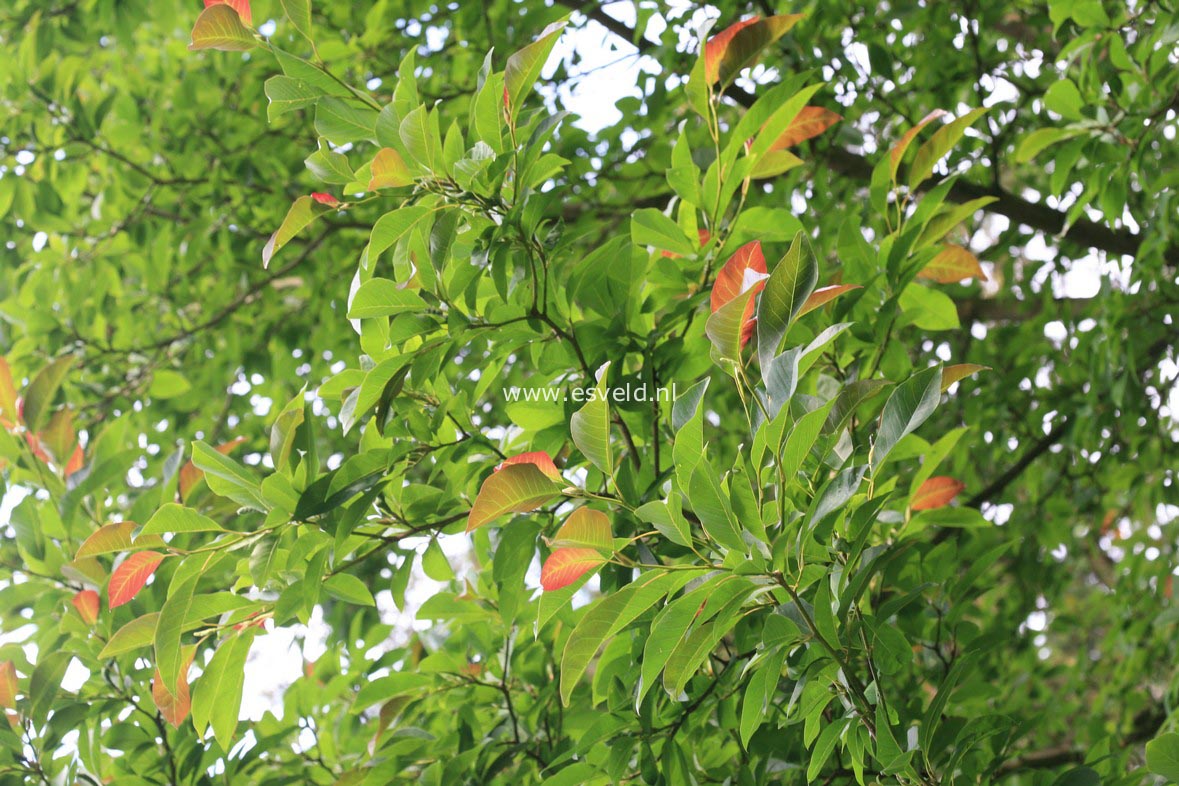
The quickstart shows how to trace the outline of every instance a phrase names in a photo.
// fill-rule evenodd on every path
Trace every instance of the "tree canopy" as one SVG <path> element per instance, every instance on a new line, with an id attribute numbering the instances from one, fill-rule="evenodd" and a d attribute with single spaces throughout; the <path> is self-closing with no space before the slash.
<path id="1" fill-rule="evenodd" d="M 10 0 L 0 14 L 0 711 L 0 784 L 368 784 L 1137 784 L 1179 781 L 1177 493 L 1179 16 L 1172 2 L 1092 0 L 656 3 L 241 0 Z M 265 692 L 258 676 L 295 671 Z"/>

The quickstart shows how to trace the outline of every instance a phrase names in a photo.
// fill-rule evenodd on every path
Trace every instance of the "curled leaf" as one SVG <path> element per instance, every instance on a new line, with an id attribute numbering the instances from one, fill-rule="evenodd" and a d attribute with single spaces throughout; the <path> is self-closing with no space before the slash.
<path id="1" fill-rule="evenodd" d="M 310 194 L 312 199 L 321 204 L 332 207 L 336 207 L 340 204 L 339 200 L 334 196 L 328 193 L 318 192 L 314 192 Z"/>

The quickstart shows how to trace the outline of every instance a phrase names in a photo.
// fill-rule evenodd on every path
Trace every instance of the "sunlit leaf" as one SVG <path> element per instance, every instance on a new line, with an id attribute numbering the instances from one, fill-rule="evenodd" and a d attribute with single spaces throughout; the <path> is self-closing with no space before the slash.
<path id="1" fill-rule="evenodd" d="M 970 363 L 947 366 L 943 368 L 941 382 L 943 393 L 953 384 L 967 377 L 972 376 L 980 371 L 991 370 L 990 367 Z"/>
<path id="2" fill-rule="evenodd" d="M 906 131 L 890 150 L 889 155 L 889 169 L 890 177 L 895 183 L 897 171 L 906 151 L 916 137 L 926 125 L 948 113 L 943 110 L 935 109 L 929 113 L 910 129 Z"/>
<path id="3" fill-rule="evenodd" d="M 493 473 L 484 481 L 468 515 L 466 530 L 469 532 L 507 513 L 532 511 L 558 496 L 561 488 L 534 464 L 513 464 Z"/>
<path id="4" fill-rule="evenodd" d="M 412 174 L 401 155 L 394 149 L 388 147 L 380 149 L 372 161 L 370 166 L 371 176 L 368 188 L 374 190 L 385 188 L 402 187 L 412 185 L 414 181 Z"/>
<path id="5" fill-rule="evenodd" d="M 818 264 L 809 241 L 803 233 L 799 232 L 795 236 L 789 249 L 776 266 L 764 285 L 765 290 L 757 307 L 758 354 L 763 377 L 768 375 L 772 359 L 778 352 L 779 347 L 791 324 L 797 316 L 818 280 Z"/>
<path id="6" fill-rule="evenodd" d="M 227 4 L 218 3 L 206 7 L 197 18 L 192 30 L 191 41 L 188 48 L 192 50 L 215 49 L 225 51 L 244 51 L 256 47 L 254 35 L 250 29 L 243 24 L 242 18 L 234 8 Z"/>
<path id="7" fill-rule="evenodd" d="M 988 279 L 976 256 L 968 250 L 958 245 L 948 244 L 918 273 L 918 278 L 933 280 L 939 283 L 956 283 L 973 277 L 982 280 Z"/>
<path id="8" fill-rule="evenodd" d="M 112 610 L 130 601 L 143 587 L 165 557 L 165 555 L 152 551 L 145 551 L 132 554 L 120 563 L 112 574 L 108 587 L 108 605 Z"/>
<path id="9" fill-rule="evenodd" d="M 509 56 L 506 66 L 504 94 L 505 111 L 510 125 L 514 124 L 525 96 L 535 83 L 557 40 L 563 31 L 566 23 L 564 18 L 547 26 L 536 40 Z"/>
<path id="10" fill-rule="evenodd" d="M 924 481 L 914 494 L 910 502 L 910 508 L 916 511 L 936 509 L 948 504 L 965 488 L 965 484 L 954 478 L 946 476 L 936 476 Z"/>
<path id="11" fill-rule="evenodd" d="M 252 14 L 249 0 L 204 0 L 204 6 L 207 8 L 214 5 L 221 4 L 228 6 L 236 11 L 245 25 L 252 25 Z"/>
<path id="12" fill-rule="evenodd" d="M 707 84 L 721 83 L 722 87 L 733 81 L 742 69 L 754 64 L 761 53 L 765 48 L 779 39 L 804 17 L 800 14 L 788 15 L 778 15 L 765 18 L 752 17 L 733 24 L 708 40 L 704 48 L 704 73 Z"/>
<path id="13" fill-rule="evenodd" d="M 572 415 L 570 422 L 570 432 L 574 443 L 583 454 L 599 469 L 608 475 L 613 473 L 613 453 L 610 441 L 610 413 L 606 397 L 609 362 L 598 371 L 598 380 L 596 386 L 588 391 L 590 395 L 589 400 L 576 412 Z"/>
<path id="14" fill-rule="evenodd" d="M 778 150 L 788 148 L 821 134 L 836 123 L 842 120 L 842 116 L 823 107 L 811 106 L 805 106 L 786 129 L 773 143 L 770 150 Z"/>
<path id="15" fill-rule="evenodd" d="M 271 260 L 276 253 L 298 235 L 299 232 L 324 213 L 329 212 L 330 208 L 322 204 L 307 194 L 297 198 L 292 204 L 279 228 L 274 232 L 262 251 L 263 268 L 268 267 Z"/>
<path id="16" fill-rule="evenodd" d="M 87 625 L 94 625 L 97 621 L 100 608 L 100 599 L 97 592 L 87 589 L 76 593 L 71 600 L 71 603 Z"/>
<path id="17" fill-rule="evenodd" d="M 541 576 L 541 588 L 546 591 L 555 591 L 572 584 L 589 571 L 595 570 L 607 561 L 596 549 L 583 547 L 564 547 L 554 551 L 543 564 Z"/>

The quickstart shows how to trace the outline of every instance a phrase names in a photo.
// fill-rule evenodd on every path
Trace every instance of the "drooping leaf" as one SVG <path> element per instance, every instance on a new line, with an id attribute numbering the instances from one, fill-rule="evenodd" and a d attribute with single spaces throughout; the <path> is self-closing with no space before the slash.
<path id="1" fill-rule="evenodd" d="M 631 219 L 631 237 L 635 245 L 643 247 L 650 246 L 663 251 L 665 255 L 680 257 L 693 255 L 697 251 L 681 227 L 661 212 L 651 207 L 635 211 Z"/>
<path id="2" fill-rule="evenodd" d="M 238 721 L 243 696 L 245 664 L 255 635 L 254 629 L 247 629 L 222 642 L 203 671 L 193 691 L 192 706 L 193 722 L 199 736 L 203 737 L 207 727 L 212 726 L 215 739 L 224 751 L 229 751 Z"/>
<path id="3" fill-rule="evenodd" d="M 313 42 L 312 29 L 311 6 L 310 0 L 279 0 L 285 14 L 297 31 L 310 42 Z"/>
<path id="4" fill-rule="evenodd" d="M 152 551 L 143 551 L 132 554 L 120 563 L 112 574 L 108 587 L 108 607 L 114 609 L 130 601 L 143 587 L 165 557 L 165 555 Z"/>
<path id="5" fill-rule="evenodd" d="M 484 481 L 468 515 L 466 531 L 469 532 L 507 513 L 532 511 L 559 495 L 560 489 L 551 477 L 547 476 L 535 464 L 514 464 L 494 472 Z"/>
<path id="6" fill-rule="evenodd" d="M 246 51 L 255 47 L 256 43 L 253 32 L 243 23 L 242 18 L 236 10 L 227 4 L 218 3 L 205 8 L 197 18 L 192 31 L 189 50 L 215 49 L 225 51 Z"/>
<path id="7" fill-rule="evenodd" d="M 920 485 L 910 502 L 910 508 L 915 511 L 928 510 L 939 508 L 948 504 L 965 488 L 965 484 L 954 478 L 947 476 L 938 476 L 930 478 Z"/>
<path id="8" fill-rule="evenodd" d="M 152 680 L 152 697 L 157 708 L 165 720 L 177 729 L 188 716 L 191 708 L 191 698 L 187 675 L 195 648 L 186 648 L 190 651 L 186 655 L 176 683 L 166 684 L 157 668 Z"/>
<path id="9" fill-rule="evenodd" d="M 358 577 L 346 573 L 340 573 L 330 577 L 324 581 L 323 588 L 330 595 L 342 601 L 356 605 L 369 606 L 375 606 L 376 604 L 371 592 Z"/>

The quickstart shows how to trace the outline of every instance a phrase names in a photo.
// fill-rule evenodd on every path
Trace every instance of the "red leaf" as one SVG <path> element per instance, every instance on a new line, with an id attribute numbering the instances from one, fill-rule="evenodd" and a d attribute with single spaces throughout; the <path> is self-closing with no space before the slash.
<path id="1" fill-rule="evenodd" d="M 715 84 L 719 79 L 720 65 L 731 41 L 739 31 L 760 21 L 760 18 L 755 16 L 732 24 L 706 42 L 704 51 L 705 63 L 705 77 L 708 84 Z"/>
<path id="2" fill-rule="evenodd" d="M 84 621 L 89 625 L 93 625 L 97 622 L 100 606 L 100 599 L 97 592 L 93 590 L 82 590 L 75 595 L 71 600 L 72 604 Z"/>
<path id="3" fill-rule="evenodd" d="M 318 203 L 333 207 L 338 206 L 340 203 L 338 199 L 331 194 L 320 192 L 313 192 L 310 196 Z"/>
<path id="4" fill-rule="evenodd" d="M 158 567 L 166 555 L 151 551 L 133 553 L 117 567 L 111 577 L 108 587 L 108 606 L 113 609 L 126 603 L 135 597 Z"/>
<path id="5" fill-rule="evenodd" d="M 756 294 L 764 289 L 767 269 L 760 241 L 752 241 L 739 248 L 726 263 L 718 274 L 711 293 L 711 309 L 714 313 L 728 302 L 750 290 Z M 755 297 L 750 297 L 744 312 L 742 325 L 741 346 L 745 346 L 751 337 L 755 326 L 754 314 L 755 306 Z"/>
<path id="6" fill-rule="evenodd" d="M 213 5 L 224 4 L 234 9 L 246 25 L 252 25 L 252 15 L 249 0 L 204 0 L 204 6 L 207 8 Z"/>
<path id="7" fill-rule="evenodd" d="M 705 72 L 705 82 L 711 85 L 723 80 L 727 84 L 743 68 L 753 65 L 761 51 L 767 46 L 780 38 L 802 18 L 801 14 L 788 15 L 777 15 L 764 18 L 752 17 L 733 24 L 708 40 L 704 46 Z"/>
<path id="8" fill-rule="evenodd" d="M 506 466 L 521 464 L 532 464 L 536 466 L 547 475 L 557 481 L 562 479 L 558 469 L 549 455 L 543 451 L 535 451 L 514 456 L 506 459 L 496 466 L 494 471 L 498 472 Z"/>
<path id="9" fill-rule="evenodd" d="M 791 124 L 772 145 L 770 150 L 782 150 L 819 135 L 836 123 L 842 120 L 842 116 L 824 108 L 812 106 L 805 106 L 794 119 Z"/>
<path id="10" fill-rule="evenodd" d="M 834 285 L 815 290 L 807 299 L 799 311 L 797 316 L 800 317 L 824 305 L 834 299 L 849 291 L 861 288 L 863 288 L 857 285 Z"/>
<path id="11" fill-rule="evenodd" d="M 963 483 L 954 478 L 946 476 L 937 476 L 924 481 L 914 494 L 910 505 L 911 509 L 916 511 L 940 508 L 950 503 L 965 487 Z"/>
<path id="12" fill-rule="evenodd" d="M 559 548 L 549 556 L 542 567 L 541 584 L 543 590 L 552 591 L 560 589 L 573 583 L 586 573 L 599 567 L 608 560 L 595 549 L 584 547 Z"/>

